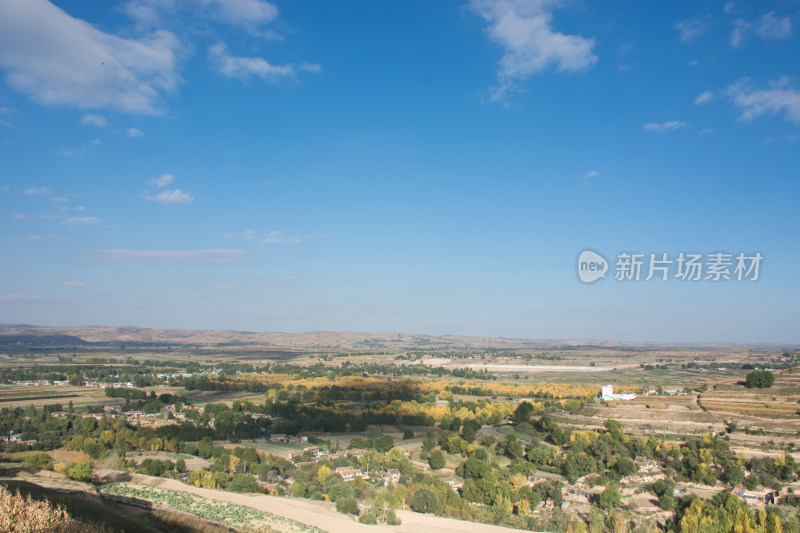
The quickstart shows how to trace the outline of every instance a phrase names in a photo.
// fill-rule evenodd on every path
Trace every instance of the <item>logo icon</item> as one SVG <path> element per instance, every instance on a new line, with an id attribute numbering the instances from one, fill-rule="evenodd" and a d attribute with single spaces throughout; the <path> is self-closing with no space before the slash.
<path id="1" fill-rule="evenodd" d="M 591 283 L 605 277 L 608 270 L 608 263 L 603 256 L 591 250 L 585 250 L 580 253 L 577 266 L 579 279 L 584 283 Z"/>

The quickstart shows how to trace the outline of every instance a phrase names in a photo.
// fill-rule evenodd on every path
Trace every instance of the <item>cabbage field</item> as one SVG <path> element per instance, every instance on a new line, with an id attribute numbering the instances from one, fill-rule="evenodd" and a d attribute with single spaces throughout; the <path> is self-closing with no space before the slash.
<path id="1" fill-rule="evenodd" d="M 101 494 L 121 499 L 144 500 L 165 508 L 187 512 L 207 520 L 244 530 L 259 530 L 286 533 L 325 533 L 318 528 L 270 513 L 231 503 L 213 500 L 193 494 L 136 483 L 113 483 L 102 486 Z"/>

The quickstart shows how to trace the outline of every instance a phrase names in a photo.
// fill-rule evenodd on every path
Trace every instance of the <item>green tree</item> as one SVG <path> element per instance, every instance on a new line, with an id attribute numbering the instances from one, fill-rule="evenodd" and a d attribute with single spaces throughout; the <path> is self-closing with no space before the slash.
<path id="1" fill-rule="evenodd" d="M 621 500 L 621 496 L 618 489 L 614 486 L 610 486 L 605 489 L 600 495 L 598 499 L 599 505 L 609 511 L 615 508 L 619 505 Z"/>
<path id="2" fill-rule="evenodd" d="M 421 513 L 427 513 L 440 514 L 442 511 L 442 503 L 437 493 L 427 488 L 423 487 L 415 491 L 411 501 L 411 508 L 415 511 Z"/>
<path id="3" fill-rule="evenodd" d="M 382 453 L 386 453 L 394 447 L 394 441 L 392 437 L 387 435 L 382 435 L 384 436 L 379 437 L 374 440 L 374 444 L 375 450 Z"/>
<path id="4" fill-rule="evenodd" d="M 762 371 L 754 371 L 747 374 L 746 379 L 746 386 L 749 388 L 769 388 L 773 386 L 775 379 L 775 375 L 769 371 L 764 370 Z"/>
<path id="5" fill-rule="evenodd" d="M 229 491 L 248 493 L 257 492 L 258 484 L 254 476 L 250 474 L 240 473 L 236 473 L 226 487 Z"/>
<path id="6" fill-rule="evenodd" d="M 352 497 L 345 497 L 337 500 L 336 503 L 336 510 L 341 513 L 348 514 L 358 514 L 358 503 L 356 499 Z"/>
<path id="7" fill-rule="evenodd" d="M 431 452 L 429 458 L 429 463 L 431 467 L 436 470 L 440 469 L 445 467 L 446 463 L 444 453 L 440 450 L 436 449 Z"/>

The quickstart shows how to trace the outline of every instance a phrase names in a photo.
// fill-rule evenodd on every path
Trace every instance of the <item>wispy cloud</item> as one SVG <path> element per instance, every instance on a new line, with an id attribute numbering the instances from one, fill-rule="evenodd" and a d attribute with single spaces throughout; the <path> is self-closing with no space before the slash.
<path id="1" fill-rule="evenodd" d="M 750 29 L 751 25 L 750 23 L 742 19 L 737 19 L 733 21 L 733 28 L 731 32 L 730 45 L 735 48 L 741 46 L 741 45 L 745 39 L 746 35 Z"/>
<path id="2" fill-rule="evenodd" d="M 294 276 L 284 275 L 279 278 L 267 281 L 263 283 L 263 286 L 268 287 L 274 287 L 283 285 L 296 279 Z"/>
<path id="3" fill-rule="evenodd" d="M 134 127 L 131 127 L 126 130 L 127 135 L 131 138 L 136 138 L 144 136 L 144 133 L 140 130 Z"/>
<path id="4" fill-rule="evenodd" d="M 586 173 L 583 177 L 585 179 L 589 179 L 593 177 L 599 176 L 600 174 L 598 171 L 594 170 L 590 170 L 590 171 Z"/>
<path id="5" fill-rule="evenodd" d="M 296 244 L 302 242 L 302 239 L 299 234 L 286 234 L 280 231 L 272 231 L 263 238 L 261 240 L 262 243 L 275 244 Z"/>
<path id="6" fill-rule="evenodd" d="M 796 142 L 800 137 L 796 134 L 788 134 L 778 137 L 771 137 L 767 138 L 762 142 L 765 144 L 771 144 L 777 142 Z"/>
<path id="7" fill-rule="evenodd" d="M 695 98 L 694 103 L 698 105 L 702 104 L 707 103 L 713 100 L 715 95 L 713 91 L 706 90 Z"/>
<path id="8" fill-rule="evenodd" d="M 15 116 L 19 113 L 14 108 L 8 107 L 0 107 L 0 126 L 7 127 L 5 128 L 15 129 L 16 127 L 12 119 Z"/>
<path id="9" fill-rule="evenodd" d="M 8 293 L 0 295 L 0 301 L 40 301 L 46 299 L 42 297 L 35 295 L 23 295 L 16 293 Z"/>
<path id="10" fill-rule="evenodd" d="M 661 133 L 675 131 L 679 129 L 687 127 L 689 125 L 685 122 L 681 121 L 670 121 L 663 123 L 645 123 L 643 127 L 645 132 L 654 133 Z"/>
<path id="11" fill-rule="evenodd" d="M 759 19 L 756 25 L 756 34 L 763 39 L 772 40 L 780 40 L 789 38 L 792 33 L 792 25 L 790 17 L 780 17 L 776 16 L 774 11 L 767 13 Z"/>
<path id="12" fill-rule="evenodd" d="M 711 15 L 705 15 L 696 18 L 684 20 L 677 23 L 676 26 L 680 35 L 680 40 L 683 42 L 690 42 L 697 39 L 707 32 L 710 26 L 712 19 Z"/>
<path id="13" fill-rule="evenodd" d="M 219 289 L 228 290 L 233 290 L 238 289 L 238 285 L 234 283 L 229 283 L 225 284 L 221 284 L 215 285 L 215 288 Z"/>
<path id="14" fill-rule="evenodd" d="M 520 90 L 520 83 L 537 73 L 551 67 L 558 72 L 575 72 L 590 68 L 596 63 L 597 58 L 592 51 L 596 40 L 576 35 L 569 35 L 552 30 L 552 11 L 565 3 L 560 1 L 522 0 L 473 0 L 469 6 L 488 23 L 489 38 L 500 45 L 504 53 L 499 63 L 498 74 L 498 85 L 490 90 L 490 100 L 495 101 L 504 101 L 510 93 Z"/>
<path id="15" fill-rule="evenodd" d="M 61 147 L 57 153 L 62 156 L 68 157 L 72 157 L 74 156 L 79 157 L 83 157 L 87 154 L 85 148 Z"/>
<path id="16" fill-rule="evenodd" d="M 52 187 L 47 187 L 41 186 L 43 187 L 28 187 L 21 192 L 26 195 L 52 195 Z"/>
<path id="17" fill-rule="evenodd" d="M 276 82 L 281 79 L 295 77 L 298 71 L 317 73 L 322 69 L 318 64 L 303 63 L 299 65 L 288 64 L 282 65 L 274 65 L 259 57 L 237 57 L 229 54 L 225 44 L 217 44 L 209 47 L 209 58 L 217 71 L 227 77 L 241 79 L 248 79 L 252 77 L 256 77 L 272 82 Z"/>
<path id="18" fill-rule="evenodd" d="M 66 287 L 75 288 L 83 288 L 88 286 L 86 282 L 82 281 L 72 280 L 74 281 L 68 281 L 62 282 L 62 286 Z"/>
<path id="19" fill-rule="evenodd" d="M 770 11 L 758 19 L 751 21 L 739 18 L 733 21 L 733 29 L 731 34 L 730 43 L 732 47 L 740 47 L 744 42 L 749 34 L 753 33 L 760 38 L 766 40 L 782 40 L 791 37 L 793 29 L 791 19 L 787 17 L 776 16 L 775 11 Z"/>
<path id="20" fill-rule="evenodd" d="M 154 195 L 147 196 L 147 199 L 153 201 L 166 205 L 181 204 L 190 204 L 194 201 L 194 197 L 189 193 L 185 192 L 180 189 L 174 189 L 170 190 L 164 190 Z"/>
<path id="21" fill-rule="evenodd" d="M 742 109 L 740 120 L 749 121 L 766 114 L 775 115 L 783 114 L 785 119 L 796 123 L 800 122 L 800 92 L 792 84 L 788 77 L 783 77 L 778 80 L 771 82 L 769 89 L 755 89 L 750 78 L 744 78 L 731 85 L 725 90 L 725 94 L 733 103 L 737 107 Z"/>
<path id="22" fill-rule="evenodd" d="M 239 249 L 211 249 L 189 250 L 142 250 L 120 249 L 108 249 L 106 250 L 98 250 L 93 253 L 94 257 L 98 259 L 113 261 L 143 261 L 166 262 L 187 262 L 210 263 L 229 263 L 240 262 L 243 258 L 243 251 Z"/>
<path id="23" fill-rule="evenodd" d="M 701 135 L 705 135 L 713 133 L 714 130 L 711 128 L 703 128 L 699 130 L 698 134 Z"/>
<path id="24" fill-rule="evenodd" d="M 158 0 L 130 0 L 123 5 L 123 10 L 142 26 L 156 27 L 163 25 L 166 17 L 175 17 L 176 13 L 180 12 L 181 18 L 191 16 L 203 19 L 216 20 L 239 26 L 251 32 L 260 33 L 261 26 L 273 21 L 279 14 L 277 7 L 269 2 L 262 0 L 171 0 L 166 2 Z M 272 33 L 266 32 L 264 37 L 272 37 Z"/>
<path id="25" fill-rule="evenodd" d="M 256 238 L 256 232 L 253 230 L 244 230 L 243 235 L 244 239 L 248 240 L 252 240 Z"/>
<path id="26" fill-rule="evenodd" d="M 166 205 L 181 204 L 189 204 L 194 201 L 194 197 L 190 193 L 177 189 L 166 189 L 154 194 L 145 194 L 145 199 Z M 170 174 L 164 174 L 148 182 L 160 190 L 174 182 L 174 175 Z"/>
<path id="27" fill-rule="evenodd" d="M 85 217 L 70 217 L 62 220 L 60 224 L 72 227 L 77 226 L 93 225 L 98 224 L 102 221 L 99 218 L 91 216 L 87 216 Z"/>
<path id="28" fill-rule="evenodd" d="M 88 125 L 100 127 L 104 127 L 107 123 L 107 119 L 101 115 L 91 114 L 87 114 L 82 117 L 81 121 L 81 125 Z"/>
<path id="29" fill-rule="evenodd" d="M 148 181 L 152 184 L 158 188 L 162 188 L 167 186 L 171 184 L 174 180 L 174 175 L 170 174 L 161 174 L 163 175 Z"/>
<path id="30" fill-rule="evenodd" d="M 29 96 L 36 102 L 51 106 L 65 105 L 91 109 L 115 109 L 138 114 L 158 113 L 159 102 L 163 94 L 175 91 L 181 80 L 176 67 L 176 56 L 181 46 L 173 34 L 161 29 L 139 39 L 121 37 L 104 32 L 84 21 L 73 17 L 46 0 L 26 0 L 11 2 L 0 2 L 0 63 L 7 71 L 6 81 L 14 89 Z"/>

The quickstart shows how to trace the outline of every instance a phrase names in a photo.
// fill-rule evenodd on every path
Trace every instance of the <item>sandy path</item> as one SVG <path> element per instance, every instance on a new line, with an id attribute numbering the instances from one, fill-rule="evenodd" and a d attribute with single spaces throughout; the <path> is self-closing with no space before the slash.
<path id="1" fill-rule="evenodd" d="M 330 533 L 354 533 L 358 532 L 387 533 L 391 532 L 404 533 L 418 533 L 422 531 L 434 533 L 507 533 L 524 531 L 496 526 L 425 515 L 408 511 L 398 511 L 397 515 L 403 522 L 398 526 L 373 526 L 361 524 L 336 511 L 333 503 L 314 502 L 302 499 L 287 498 L 274 496 L 242 494 L 195 487 L 174 480 L 135 474 L 126 474 L 126 478 L 133 482 L 195 494 L 207 498 L 247 506 L 317 527 Z"/>

